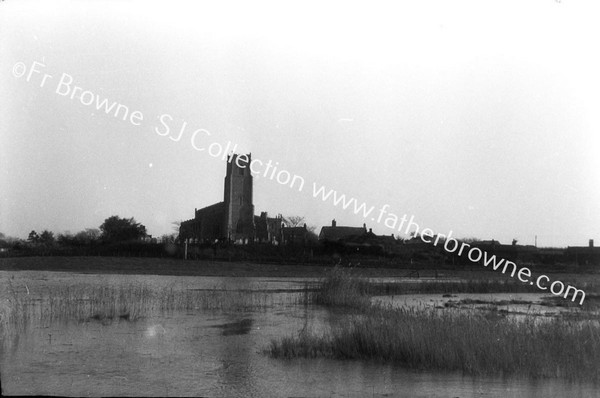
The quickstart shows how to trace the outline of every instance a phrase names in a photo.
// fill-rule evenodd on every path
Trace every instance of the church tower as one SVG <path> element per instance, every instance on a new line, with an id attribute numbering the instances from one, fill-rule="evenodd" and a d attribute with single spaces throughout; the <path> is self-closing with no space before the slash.
<path id="1" fill-rule="evenodd" d="M 236 154 L 228 155 L 227 168 L 224 187 L 225 219 L 225 229 L 228 239 L 245 243 L 253 242 L 255 235 L 254 213 L 253 198 L 253 178 L 250 170 L 251 154 L 240 155 Z"/>

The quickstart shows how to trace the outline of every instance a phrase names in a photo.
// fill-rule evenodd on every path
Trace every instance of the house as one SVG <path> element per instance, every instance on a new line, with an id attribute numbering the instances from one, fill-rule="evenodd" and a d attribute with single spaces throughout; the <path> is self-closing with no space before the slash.
<path id="1" fill-rule="evenodd" d="M 578 265 L 600 265 L 600 247 L 594 247 L 594 240 L 590 238 L 588 246 L 569 246 L 565 251 L 565 257 L 569 260 L 573 262 Z"/>
<path id="2" fill-rule="evenodd" d="M 363 227 L 359 227 L 337 226 L 335 218 L 330 226 L 326 226 L 322 227 L 319 236 L 319 242 L 337 242 L 346 241 L 367 234 L 366 225 L 363 223 Z"/>
<path id="3" fill-rule="evenodd" d="M 305 223 L 303 226 L 289 227 L 282 227 L 282 242 L 285 244 L 295 244 L 306 245 L 309 240 L 309 232 L 306 225 Z"/>

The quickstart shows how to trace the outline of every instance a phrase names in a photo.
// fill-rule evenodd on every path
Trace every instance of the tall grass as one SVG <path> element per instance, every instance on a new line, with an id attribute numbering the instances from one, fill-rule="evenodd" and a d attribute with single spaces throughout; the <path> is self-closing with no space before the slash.
<path id="1" fill-rule="evenodd" d="M 317 289 L 310 294 L 309 301 L 315 304 L 330 306 L 359 308 L 370 305 L 370 296 L 381 295 L 424 294 L 471 293 L 530 292 L 534 291 L 530 285 L 526 284 L 497 279 L 487 280 L 436 280 L 418 281 L 375 282 L 361 276 L 358 269 L 334 267 L 320 282 Z"/>
<path id="2" fill-rule="evenodd" d="M 310 302 L 323 305 L 360 308 L 364 306 L 369 305 L 370 301 L 368 297 L 369 283 L 364 279 L 353 273 L 353 270 L 345 270 L 335 266 L 321 282 L 318 289 L 310 293 Z"/>
<path id="3" fill-rule="evenodd" d="M 423 308 L 417 309 L 398 309 L 367 304 L 369 288 L 353 274 L 337 269 L 322 283 L 320 291 L 314 293 L 314 302 L 331 306 L 353 307 L 356 311 L 345 319 L 331 327 L 328 332 L 317 334 L 304 329 L 297 335 L 272 341 L 267 351 L 271 356 L 282 358 L 307 357 L 325 357 L 341 359 L 363 359 L 394 363 L 417 369 L 459 371 L 473 375 L 514 375 L 533 378 L 558 377 L 574 380 L 591 380 L 600 383 L 600 327 L 597 320 L 571 321 L 559 318 L 543 322 L 531 314 L 519 320 L 473 311 L 467 313 Z"/>
<path id="4" fill-rule="evenodd" d="M 370 295 L 434 294 L 479 293 L 487 294 L 498 293 L 543 293 L 537 286 L 521 282 L 508 276 L 493 275 L 487 279 L 482 279 L 479 273 L 477 277 L 462 279 L 409 279 L 397 281 L 385 281 L 379 282 L 370 280 L 360 274 L 364 270 L 351 268 L 341 268 L 336 266 L 321 280 L 319 295 L 324 297 L 330 295 L 330 300 L 325 300 L 320 304 L 335 304 L 340 299 L 336 297 L 347 289 L 353 289 L 356 293 Z M 600 295 L 600 284 L 595 280 L 570 280 L 562 279 L 563 283 L 582 289 L 589 295 L 596 294 Z"/>
<path id="5" fill-rule="evenodd" d="M 241 312 L 250 311 L 264 311 L 283 300 L 287 300 L 291 303 L 301 302 L 302 297 L 286 296 L 275 296 L 269 292 L 224 290 L 219 288 L 200 290 L 184 290 L 173 287 L 153 288 L 144 284 L 132 284 L 119 286 L 82 284 L 55 288 L 37 298 L 23 292 L 17 293 L 11 289 L 0 298 L 0 337 L 17 332 L 32 323 L 45 324 L 56 321 L 76 321 L 81 322 L 98 320 L 105 322 L 116 320 L 127 320 L 134 321 L 141 318 L 177 311 L 188 310 Z"/>
<path id="6" fill-rule="evenodd" d="M 460 314 L 427 310 L 408 310 L 386 309 L 372 307 L 369 311 L 357 316 L 353 316 L 332 328 L 329 332 L 319 335 L 305 331 L 295 336 L 272 341 L 268 351 L 274 357 L 326 357 L 342 359 L 364 359 L 395 363 L 417 369 L 459 371 L 474 375 L 516 375 L 534 378 L 547 377 L 561 377 L 573 380 L 585 380 L 600 381 L 600 331 L 597 324 L 565 321 L 557 319 L 541 324 L 530 317 L 522 321 L 499 318 L 490 319 L 476 313 Z"/>

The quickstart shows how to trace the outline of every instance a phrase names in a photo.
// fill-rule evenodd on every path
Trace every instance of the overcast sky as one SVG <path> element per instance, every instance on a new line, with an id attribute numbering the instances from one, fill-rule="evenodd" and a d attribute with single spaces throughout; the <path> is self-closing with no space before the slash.
<path id="1" fill-rule="evenodd" d="M 260 175 L 254 180 L 254 211 L 305 216 L 309 225 L 328 225 L 334 217 L 340 225 L 366 225 L 382 235 L 399 232 L 313 196 L 313 183 L 326 186 L 377 209 L 388 203 L 390 213 L 413 215 L 420 226 L 457 236 L 533 244 L 537 234 L 539 246 L 586 245 L 590 237 L 600 244 L 600 72 L 598 10 L 594 3 L 569 0 L 474 2 L 412 1 L 390 7 L 384 3 L 297 2 L 293 5 L 259 2 L 215 2 L 211 5 L 164 2 L 32 2 L 9 0 L 0 3 L 0 233 L 25 238 L 30 230 L 75 231 L 98 226 L 109 216 L 135 217 L 155 236 L 172 232 L 172 221 L 193 218 L 194 210 L 222 200 L 226 162 L 207 153 L 209 144 L 233 142 L 243 152 L 306 179 L 302 192 Z M 106 99 L 129 108 L 127 120 L 85 103 Z M 73 80 L 65 84 L 58 90 L 65 73 Z M 82 90 L 70 98 L 76 85 Z"/>

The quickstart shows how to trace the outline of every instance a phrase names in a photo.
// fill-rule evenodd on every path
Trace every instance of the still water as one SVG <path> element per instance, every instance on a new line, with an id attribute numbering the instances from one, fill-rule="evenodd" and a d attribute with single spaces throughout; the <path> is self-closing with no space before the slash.
<path id="1" fill-rule="evenodd" d="M 316 330 L 326 328 L 345 314 L 317 307 L 308 307 L 285 298 L 304 286 L 304 279 L 123 276 L 22 273 L 0 273 L 3 282 L 10 278 L 12 288 L 25 289 L 32 293 L 63 283 L 120 283 L 143 282 L 156 286 L 177 284 L 182 288 L 205 288 L 217 286 L 229 289 L 270 291 L 276 299 L 268 309 L 244 312 L 209 312 L 198 310 L 152 315 L 136 321 L 118 320 L 109 322 L 94 320 L 53 322 L 49 324 L 33 324 L 6 343 L 2 349 L 0 361 L 3 393 L 7 395 L 138 396 L 161 396 L 258 397 L 281 396 L 342 397 L 587 397 L 600 396 L 600 392 L 592 385 L 572 384 L 557 380 L 528 381 L 524 380 L 464 377 L 460 374 L 412 371 L 393 366 L 360 361 L 345 361 L 318 359 L 271 360 L 264 352 L 271 339 L 298 333 L 304 326 Z"/>

